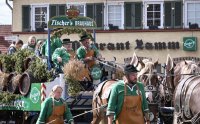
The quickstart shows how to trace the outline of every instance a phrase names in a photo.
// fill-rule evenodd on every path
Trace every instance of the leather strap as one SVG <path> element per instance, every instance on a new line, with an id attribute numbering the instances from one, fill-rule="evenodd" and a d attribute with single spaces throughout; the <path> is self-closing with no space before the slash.
<path id="1" fill-rule="evenodd" d="M 175 94 L 175 111 L 179 113 L 180 111 L 181 113 L 181 95 L 182 89 L 184 85 L 185 82 L 189 79 L 195 76 L 191 75 L 189 76 L 188 77 L 183 79 L 177 86 L 177 88 Z"/>

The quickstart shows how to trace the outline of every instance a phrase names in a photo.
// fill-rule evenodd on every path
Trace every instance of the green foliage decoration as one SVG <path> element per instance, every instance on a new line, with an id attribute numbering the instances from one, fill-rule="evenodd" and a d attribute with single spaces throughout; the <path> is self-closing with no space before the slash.
<path id="1" fill-rule="evenodd" d="M 51 81 L 53 76 L 53 70 L 48 71 L 47 68 L 47 64 L 42 61 L 43 60 L 39 58 L 35 56 L 34 55 L 34 59 L 31 63 L 28 69 L 28 72 L 33 75 L 33 77 L 37 80 L 42 82 Z"/>
<path id="2" fill-rule="evenodd" d="M 34 53 L 34 52 L 31 51 L 27 49 L 22 49 L 24 50 L 19 50 L 19 51 L 13 54 L 13 58 L 15 61 L 15 72 L 19 73 L 20 74 L 24 72 L 25 71 L 24 68 L 24 60 L 28 57 L 35 54 Z"/>
<path id="3" fill-rule="evenodd" d="M 11 102 L 20 98 L 20 95 L 18 94 L 13 94 L 8 92 L 2 91 L 0 93 L 0 104 L 4 104 L 9 105 L 7 104 L 13 103 Z"/>
<path id="4" fill-rule="evenodd" d="M 80 93 L 79 92 L 83 90 L 83 89 L 80 84 L 80 82 L 72 78 L 67 78 L 65 79 L 68 85 L 68 89 L 67 89 L 69 96 L 78 96 L 76 95 Z"/>
<path id="5" fill-rule="evenodd" d="M 15 65 L 15 61 L 12 55 L 2 54 L 0 56 L 0 62 L 2 67 L 2 71 L 6 73 L 9 73 L 14 71 L 13 65 Z"/>

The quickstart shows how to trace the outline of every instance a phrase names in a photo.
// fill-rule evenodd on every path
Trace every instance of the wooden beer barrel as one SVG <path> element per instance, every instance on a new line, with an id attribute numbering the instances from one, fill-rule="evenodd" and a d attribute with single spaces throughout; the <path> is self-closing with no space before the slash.
<path id="1" fill-rule="evenodd" d="M 27 57 L 24 61 L 24 70 L 27 70 L 30 65 L 30 64 L 32 60 L 29 56 L 28 59 Z"/>
<path id="2" fill-rule="evenodd" d="M 29 92 L 31 85 L 31 83 L 35 82 L 39 82 L 32 76 L 33 75 L 27 72 L 24 72 L 21 76 L 19 80 L 19 91 L 22 95 L 26 96 Z"/>
<path id="3" fill-rule="evenodd" d="M 2 72 L 0 75 L 0 91 L 7 91 L 7 83 L 9 74 L 5 73 Z"/>
<path id="4" fill-rule="evenodd" d="M 7 89 L 7 91 L 14 94 L 18 94 L 19 92 L 19 80 L 21 76 L 19 73 L 18 75 L 15 73 L 11 73 L 8 78 Z"/>

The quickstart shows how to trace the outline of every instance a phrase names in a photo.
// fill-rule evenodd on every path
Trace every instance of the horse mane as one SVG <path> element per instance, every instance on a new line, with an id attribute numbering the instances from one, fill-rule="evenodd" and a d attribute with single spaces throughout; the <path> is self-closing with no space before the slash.
<path id="1" fill-rule="evenodd" d="M 184 66 L 182 66 L 181 70 L 181 74 L 192 74 L 199 73 L 200 72 L 200 68 L 198 66 L 196 62 L 195 64 L 195 62 L 190 60 L 186 60 L 185 62 L 184 60 Z"/>
<path id="2" fill-rule="evenodd" d="M 152 73 L 153 71 L 153 67 L 154 63 L 150 61 L 146 61 L 145 59 L 144 63 L 145 61 L 147 62 L 143 64 L 145 64 L 144 69 L 143 67 L 139 73 L 138 72 L 138 77 L 142 76 L 143 75 L 147 72 L 148 72 Z"/>

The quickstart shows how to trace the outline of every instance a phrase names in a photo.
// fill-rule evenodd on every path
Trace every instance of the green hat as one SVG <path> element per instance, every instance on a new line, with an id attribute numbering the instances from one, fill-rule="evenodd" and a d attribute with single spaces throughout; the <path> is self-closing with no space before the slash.
<path id="1" fill-rule="evenodd" d="M 62 44 L 65 44 L 70 43 L 70 39 L 63 39 Z"/>
<path id="2" fill-rule="evenodd" d="M 127 74 L 131 73 L 132 72 L 138 72 L 138 71 L 135 66 L 129 64 L 125 66 L 124 69 L 124 73 Z"/>
<path id="3" fill-rule="evenodd" d="M 85 40 L 86 39 L 90 39 L 89 35 L 85 34 L 86 35 L 81 36 L 79 41 L 81 42 Z"/>

